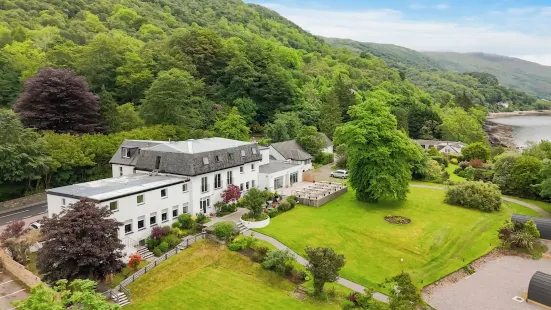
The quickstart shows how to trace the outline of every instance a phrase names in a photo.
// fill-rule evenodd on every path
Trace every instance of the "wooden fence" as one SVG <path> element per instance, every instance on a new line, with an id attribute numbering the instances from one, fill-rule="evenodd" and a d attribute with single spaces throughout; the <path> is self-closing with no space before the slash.
<path id="1" fill-rule="evenodd" d="M 120 285 L 113 289 L 102 293 L 107 299 L 113 298 L 116 302 L 117 291 L 121 291 L 126 294 L 129 301 L 131 297 L 131 293 L 126 288 L 127 284 L 128 285 L 154 268 L 158 265 L 172 256 L 182 251 L 187 248 L 198 240 L 205 239 L 207 234 L 203 232 L 196 235 L 186 237 L 180 244 L 170 251 L 157 258 L 145 267 L 139 270 L 135 273 L 121 282 Z"/>

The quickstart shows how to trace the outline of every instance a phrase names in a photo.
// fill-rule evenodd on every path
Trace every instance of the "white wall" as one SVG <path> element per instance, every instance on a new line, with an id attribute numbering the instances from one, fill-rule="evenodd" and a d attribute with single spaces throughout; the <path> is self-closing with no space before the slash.
<path id="1" fill-rule="evenodd" d="M 322 149 L 322 152 L 331 153 L 331 155 L 334 151 L 333 145 L 329 145 L 331 146 L 328 146 Z"/>
<path id="2" fill-rule="evenodd" d="M 270 148 L 264 148 L 266 149 L 261 149 L 260 152 L 262 156 L 262 161 L 261 159 L 260 165 L 264 165 L 269 163 L 270 159 Z"/>
<path id="3" fill-rule="evenodd" d="M 277 190 L 274 187 L 274 181 L 276 178 L 283 177 L 283 188 L 290 186 L 290 174 L 298 171 L 298 182 L 302 182 L 303 178 L 303 168 L 300 164 L 299 166 L 289 168 L 285 170 L 280 171 L 269 174 L 259 173 L 258 177 L 259 179 L 259 189 L 263 189 L 267 188 L 268 190 L 273 192 Z"/>
<path id="4" fill-rule="evenodd" d="M 122 175 L 124 175 L 134 174 L 135 173 L 134 168 L 134 166 L 121 165 L 117 164 L 112 164 L 112 176 L 114 177 L 118 177 Z M 121 168 L 122 170 L 122 174 L 121 173 Z"/>
<path id="5" fill-rule="evenodd" d="M 191 214 L 195 215 L 200 212 L 200 202 L 203 198 L 210 197 L 210 204 L 206 211 L 206 216 L 216 212 L 215 211 L 214 204 L 219 201 L 222 201 L 221 194 L 228 187 L 227 178 L 227 171 L 233 171 L 233 184 L 239 187 L 243 182 L 244 192 L 246 191 L 246 182 L 249 182 L 249 188 L 252 188 L 252 182 L 254 179 L 255 187 L 258 187 L 258 173 L 260 164 L 260 160 L 255 162 L 244 164 L 243 167 L 244 173 L 240 172 L 240 166 L 191 177 L 191 186 L 190 190 L 191 192 L 192 210 Z M 219 189 L 214 189 L 214 179 L 216 174 L 221 174 L 222 180 L 222 185 Z M 208 191 L 203 193 L 201 187 L 201 180 L 203 177 L 207 177 L 208 185 Z M 252 170 L 251 164 L 254 164 L 254 170 Z"/>
<path id="6" fill-rule="evenodd" d="M 177 216 L 173 217 L 173 208 L 177 207 L 177 215 L 183 214 L 184 204 L 188 203 L 188 213 L 191 213 L 190 194 L 182 191 L 182 184 L 178 184 L 170 186 L 111 200 L 100 203 L 101 206 L 109 206 L 112 201 L 117 201 L 118 205 L 118 211 L 115 211 L 111 217 L 122 223 L 123 223 L 119 230 L 119 237 L 122 241 L 127 236 L 135 241 L 139 241 L 148 237 L 151 231 L 150 218 L 151 213 L 156 213 L 156 224 L 161 226 L 170 225 L 176 220 Z M 62 199 L 64 198 L 66 202 L 66 206 L 77 201 L 76 199 L 66 198 L 52 194 L 47 195 L 49 218 L 54 214 L 60 214 L 62 207 Z M 124 223 L 130 220 L 132 221 L 132 233 L 126 234 L 124 232 Z M 138 231 L 138 219 L 144 215 L 144 228 Z M 144 204 L 137 205 L 137 196 L 144 194 Z M 161 189 L 168 188 L 168 194 L 166 198 L 161 198 Z M 163 209 L 167 209 L 167 220 L 163 222 L 161 218 Z"/>

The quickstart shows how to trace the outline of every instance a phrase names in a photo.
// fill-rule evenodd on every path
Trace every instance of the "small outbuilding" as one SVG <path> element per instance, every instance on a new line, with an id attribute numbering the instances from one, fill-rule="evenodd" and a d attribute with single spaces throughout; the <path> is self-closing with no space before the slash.
<path id="1" fill-rule="evenodd" d="M 540 305 L 549 309 L 551 309 L 551 275 L 538 271 L 533 275 L 530 281 L 528 289 L 527 297 L 527 301 L 533 303 Z"/>
<path id="2" fill-rule="evenodd" d="M 551 218 L 534 217 L 516 214 L 512 214 L 511 221 L 516 222 L 525 223 L 531 219 L 533 220 L 536 225 L 536 226 L 540 232 L 540 238 L 544 239 L 548 239 L 551 240 Z"/>

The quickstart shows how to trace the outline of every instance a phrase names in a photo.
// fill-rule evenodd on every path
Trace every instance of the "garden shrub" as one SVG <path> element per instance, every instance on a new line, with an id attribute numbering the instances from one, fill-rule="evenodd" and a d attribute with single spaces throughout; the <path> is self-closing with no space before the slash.
<path id="1" fill-rule="evenodd" d="M 291 254 L 288 250 L 282 251 L 284 250 L 275 250 L 269 252 L 266 257 L 265 261 L 262 263 L 262 267 L 266 269 L 270 269 L 276 271 L 279 275 L 284 275 L 290 272 L 293 268 L 292 264 L 294 260 L 293 256 Z"/>
<path id="2" fill-rule="evenodd" d="M 174 229 L 178 229 L 182 226 L 181 225 L 177 220 L 176 222 L 172 223 L 171 227 Z"/>
<path id="3" fill-rule="evenodd" d="M 182 214 L 178 217 L 178 221 L 180 224 L 181 228 L 186 229 L 192 229 L 194 224 L 194 222 L 190 214 Z"/>
<path id="4" fill-rule="evenodd" d="M 470 208 L 478 209 L 485 212 L 499 211 L 501 207 L 501 193 L 497 185 L 490 183 L 486 183 L 474 181 L 467 181 L 454 186 L 449 187 L 446 193 L 445 202 L 454 205 L 458 205 Z"/>
<path id="5" fill-rule="evenodd" d="M 128 263 L 127 262 L 128 267 L 134 270 L 136 270 L 140 263 L 142 259 L 142 257 L 140 254 L 136 253 L 130 255 Z"/>
<path id="6" fill-rule="evenodd" d="M 530 220 L 525 223 L 523 228 L 521 229 L 526 232 L 533 236 L 535 239 L 540 238 L 540 232 L 531 218 Z"/>
<path id="7" fill-rule="evenodd" d="M 161 239 L 161 245 L 164 241 L 165 242 L 168 244 L 168 248 L 172 249 L 173 248 L 177 246 L 181 241 L 179 237 L 173 233 L 170 234 L 166 236 Z"/>
<path id="8" fill-rule="evenodd" d="M 462 161 L 459 163 L 459 167 L 463 169 L 464 169 L 470 166 L 469 162 L 467 161 Z"/>
<path id="9" fill-rule="evenodd" d="M 291 208 L 291 204 L 286 200 L 280 201 L 278 209 L 282 212 L 285 212 L 290 210 Z"/>
<path id="10" fill-rule="evenodd" d="M 216 237 L 227 242 L 229 242 L 233 237 L 236 233 L 233 223 L 229 222 L 220 222 L 215 225 L 214 229 L 214 233 Z"/>
<path id="11" fill-rule="evenodd" d="M 198 213 L 195 221 L 197 223 L 202 224 L 206 223 L 208 218 L 202 213 Z"/>
<path id="12" fill-rule="evenodd" d="M 171 230 L 171 227 L 169 226 L 163 226 L 162 228 L 164 235 L 165 236 L 169 234 L 170 234 Z"/>
<path id="13" fill-rule="evenodd" d="M 168 234 L 162 227 L 156 226 L 151 229 L 151 233 L 150 238 L 158 241 L 162 239 L 161 238 Z"/>
<path id="14" fill-rule="evenodd" d="M 217 216 L 221 216 L 226 214 L 222 211 L 226 206 L 228 204 L 222 201 L 219 201 L 214 204 L 214 206 Z"/>
<path id="15" fill-rule="evenodd" d="M 163 253 L 163 252 L 159 247 L 155 247 L 152 252 L 154 255 L 154 256 L 158 257 L 162 255 Z"/>
<path id="16" fill-rule="evenodd" d="M 457 175 L 459 175 L 463 170 L 463 168 L 459 167 L 455 169 L 453 173 Z"/>
<path id="17" fill-rule="evenodd" d="M 158 246 L 159 242 L 159 241 L 154 239 L 150 237 L 146 239 L 145 244 L 146 242 L 146 247 L 151 251 L 156 247 Z"/>
<path id="18" fill-rule="evenodd" d="M 169 244 L 165 241 L 163 241 L 159 244 L 158 249 L 159 249 L 164 253 L 168 251 L 169 249 Z"/>
<path id="19" fill-rule="evenodd" d="M 298 198 L 294 195 L 291 195 L 286 198 L 286 199 L 290 204 L 292 210 L 295 207 L 298 202 Z"/>
<path id="20" fill-rule="evenodd" d="M 261 263 L 265 261 L 266 255 L 264 255 L 258 252 L 254 252 L 252 256 L 251 255 L 251 260 L 257 263 Z"/>
<path id="21" fill-rule="evenodd" d="M 253 237 L 249 236 L 239 235 L 228 245 L 228 248 L 233 251 L 238 251 L 246 249 L 249 249 L 255 246 L 256 241 L 258 240 Z"/>
<path id="22" fill-rule="evenodd" d="M 320 153 L 316 154 L 313 161 L 316 163 L 323 165 L 325 165 L 333 162 L 334 160 L 334 154 L 325 152 L 318 152 Z"/>
<path id="23" fill-rule="evenodd" d="M 457 165 L 458 163 L 458 159 L 456 158 L 451 158 L 450 161 L 451 164 Z"/>
<path id="24" fill-rule="evenodd" d="M 469 163 L 470 166 L 476 169 L 479 168 L 483 167 L 484 164 L 482 160 L 478 159 L 475 158 L 475 159 L 470 160 Z"/>
<path id="25" fill-rule="evenodd" d="M 342 309 L 345 310 L 354 309 L 356 305 L 355 304 L 355 303 L 347 299 L 348 300 L 344 300 L 342 305 Z"/>
<path id="26" fill-rule="evenodd" d="M 172 228 L 171 233 L 172 234 L 178 237 L 182 237 L 182 230 L 179 228 Z"/>
<path id="27" fill-rule="evenodd" d="M 475 175 L 476 173 L 476 169 L 470 166 L 469 166 L 463 170 L 460 176 L 461 176 L 465 178 L 470 181 L 474 180 Z"/>
<path id="28" fill-rule="evenodd" d="M 267 212 L 269 213 L 267 213 L 270 218 L 274 218 L 275 217 L 279 214 L 278 209 L 274 209 L 269 211 Z"/>

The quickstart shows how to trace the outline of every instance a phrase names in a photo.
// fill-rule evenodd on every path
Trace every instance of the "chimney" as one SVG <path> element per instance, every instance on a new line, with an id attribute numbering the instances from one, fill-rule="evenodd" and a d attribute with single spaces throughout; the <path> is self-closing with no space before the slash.
<path id="1" fill-rule="evenodd" d="M 187 141 L 187 145 L 188 151 L 189 153 L 193 153 L 193 140 L 195 139 L 190 139 Z"/>

